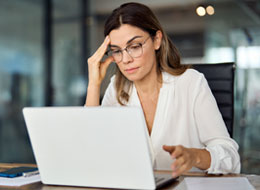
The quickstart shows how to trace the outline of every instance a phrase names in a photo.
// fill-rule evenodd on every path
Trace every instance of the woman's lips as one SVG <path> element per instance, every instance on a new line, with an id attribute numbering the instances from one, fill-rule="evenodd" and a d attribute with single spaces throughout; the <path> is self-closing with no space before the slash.
<path id="1" fill-rule="evenodd" d="M 139 67 L 134 67 L 136 68 L 130 68 L 125 70 L 126 72 L 130 74 L 136 72 Z"/>

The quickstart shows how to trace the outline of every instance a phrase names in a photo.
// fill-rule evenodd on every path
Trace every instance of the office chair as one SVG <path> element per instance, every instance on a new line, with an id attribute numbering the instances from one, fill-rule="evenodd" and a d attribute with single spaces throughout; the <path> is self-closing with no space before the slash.
<path id="1" fill-rule="evenodd" d="M 232 138 L 233 134 L 233 129 L 234 107 L 234 76 L 235 64 L 233 63 L 220 63 L 218 64 L 192 64 L 192 67 L 202 73 L 203 73 L 208 82 L 209 86 L 210 87 L 215 98 L 218 106 L 223 118 L 229 133 Z"/>

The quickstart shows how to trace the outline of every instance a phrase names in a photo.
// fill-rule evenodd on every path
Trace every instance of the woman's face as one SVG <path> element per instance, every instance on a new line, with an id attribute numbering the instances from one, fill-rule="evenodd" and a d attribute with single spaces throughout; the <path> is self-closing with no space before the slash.
<path id="1" fill-rule="evenodd" d="M 120 53 L 120 49 L 122 52 L 122 57 L 121 61 L 117 62 L 118 67 L 124 76 L 129 80 L 134 82 L 142 80 L 149 75 L 156 74 L 156 57 L 155 50 L 160 48 L 161 41 L 156 38 L 155 36 L 154 41 L 147 32 L 145 32 L 139 28 L 127 24 L 123 24 L 117 29 L 111 31 L 109 35 L 110 39 L 110 43 L 111 49 L 116 54 Z M 138 44 L 143 44 L 141 45 L 142 53 L 136 57 L 134 52 L 137 47 L 138 49 Z M 128 52 L 124 49 L 127 48 Z M 137 46 L 134 45 L 137 44 Z"/>

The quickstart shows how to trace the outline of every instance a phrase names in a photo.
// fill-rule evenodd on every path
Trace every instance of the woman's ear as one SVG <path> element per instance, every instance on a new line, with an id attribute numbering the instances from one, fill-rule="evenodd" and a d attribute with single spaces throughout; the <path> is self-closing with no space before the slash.
<path id="1" fill-rule="evenodd" d="M 155 50 L 158 50 L 160 48 L 162 40 L 162 33 L 159 29 L 156 33 L 155 37 L 154 38 L 154 46 Z"/>

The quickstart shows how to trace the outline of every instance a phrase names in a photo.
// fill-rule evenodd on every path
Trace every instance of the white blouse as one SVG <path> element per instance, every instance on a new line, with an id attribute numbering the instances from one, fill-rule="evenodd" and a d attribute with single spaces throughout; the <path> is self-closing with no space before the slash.
<path id="1" fill-rule="evenodd" d="M 216 103 L 216 101 L 203 74 L 193 69 L 188 69 L 186 72 L 179 76 L 174 76 L 166 72 L 162 72 L 163 82 L 159 95 L 153 126 L 150 137 L 154 160 L 154 168 L 160 170 L 171 170 L 170 166 L 174 162 L 167 151 L 166 153 L 162 148 L 163 145 L 182 145 L 189 148 L 204 148 L 210 152 L 211 158 L 211 164 L 208 173 L 240 173 L 240 158 L 238 152 L 238 145 L 229 135 L 226 127 Z M 115 77 L 112 77 L 109 85 L 106 91 L 102 102 L 102 106 L 120 106 L 116 98 Z M 141 106 L 135 86 L 133 85 L 130 92 L 130 98 L 126 106 Z"/>

